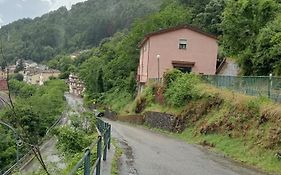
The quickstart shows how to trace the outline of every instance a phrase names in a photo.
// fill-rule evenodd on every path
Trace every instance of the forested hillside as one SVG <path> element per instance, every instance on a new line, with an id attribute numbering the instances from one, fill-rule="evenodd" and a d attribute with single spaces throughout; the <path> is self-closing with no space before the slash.
<path id="1" fill-rule="evenodd" d="M 131 99 L 136 87 L 135 78 L 139 56 L 138 44 L 146 34 L 164 28 L 185 24 L 187 23 L 198 27 L 219 37 L 220 51 L 220 55 L 234 58 L 239 64 L 242 70 L 242 75 L 268 75 L 272 73 L 277 76 L 281 74 L 281 53 L 279 48 L 281 44 L 280 21 L 280 1 L 276 0 L 227 0 L 206 0 L 202 1 L 190 0 L 171 0 L 165 2 L 161 7 L 160 11 L 142 19 L 134 22 L 132 26 L 128 32 L 117 33 L 112 37 L 105 40 L 98 47 L 93 49 L 92 55 L 87 59 L 83 58 L 82 65 L 78 66 L 80 75 L 87 85 L 87 93 L 91 99 L 100 100 L 106 104 L 112 103 L 117 109 L 127 103 L 125 99 Z M 122 96 L 120 100 L 115 96 Z"/>
<path id="2" fill-rule="evenodd" d="M 135 0 L 90 0 L 76 4 L 69 11 L 64 7 L 34 19 L 23 19 L 2 27 L 0 30 L 0 36 L 4 49 L 6 55 L 11 62 L 18 58 L 29 59 L 39 62 L 43 60 L 48 59 L 60 53 L 70 53 L 75 51 L 94 47 L 104 38 L 112 35 L 116 32 L 128 27 L 137 18 L 145 16 L 158 9 L 161 3 L 158 3 L 162 0 L 145 0 L 141 1 Z"/>
<path id="3" fill-rule="evenodd" d="M 198 1 L 182 1 L 170 0 L 163 3 L 159 12 L 156 12 L 140 20 L 135 21 L 129 31 L 121 32 L 116 33 L 113 37 L 108 38 L 102 41 L 99 46 L 93 49 L 89 58 L 81 57 L 82 64 L 75 64 L 78 68 L 77 71 L 85 83 L 87 88 L 86 91 L 86 96 L 89 101 L 94 100 L 111 106 L 113 109 L 118 110 L 128 103 L 134 97 L 136 90 L 136 74 L 139 58 L 139 52 L 138 45 L 145 35 L 151 32 L 161 29 L 186 24 L 191 24 L 196 26 L 200 26 L 204 30 L 218 35 L 222 32 L 219 26 L 221 22 L 220 17 L 223 11 L 225 5 L 224 0 Z M 61 65 L 61 63 L 66 61 L 57 61 L 57 65 Z M 72 66 L 68 66 L 70 70 L 75 70 Z M 67 60 L 63 56 L 61 60 Z M 79 59 L 74 62 L 79 63 Z M 217 19 L 211 21 L 208 19 Z"/>

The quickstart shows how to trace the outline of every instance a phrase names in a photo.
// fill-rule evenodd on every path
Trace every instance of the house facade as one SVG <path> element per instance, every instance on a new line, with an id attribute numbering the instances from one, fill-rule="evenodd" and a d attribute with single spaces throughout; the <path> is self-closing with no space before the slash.
<path id="1" fill-rule="evenodd" d="M 24 77 L 23 81 L 30 84 L 39 85 L 41 86 L 42 85 L 52 77 L 58 78 L 60 74 L 60 71 L 52 69 L 47 70 L 43 70 L 36 68 L 28 68 L 21 72 L 22 73 Z"/>
<path id="2" fill-rule="evenodd" d="M 137 78 L 138 76 L 138 82 L 141 86 L 145 84 L 151 79 L 161 79 L 166 71 L 173 68 L 176 68 L 184 72 L 192 72 L 196 74 L 200 74 L 213 75 L 216 73 L 216 66 L 218 50 L 218 41 L 216 37 L 193 27 L 185 25 L 186 26 L 182 26 L 163 30 L 149 34 L 144 38 L 140 45 L 140 55 L 138 71 Z"/>
<path id="3" fill-rule="evenodd" d="M 68 80 L 69 89 L 69 93 L 77 96 L 82 97 L 85 90 L 85 86 L 83 82 L 83 81 L 80 80 L 79 77 L 73 74 L 70 74 Z"/>

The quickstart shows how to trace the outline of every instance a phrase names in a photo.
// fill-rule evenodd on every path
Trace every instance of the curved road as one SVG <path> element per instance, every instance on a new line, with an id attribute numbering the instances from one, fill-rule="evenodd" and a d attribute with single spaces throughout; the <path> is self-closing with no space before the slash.
<path id="1" fill-rule="evenodd" d="M 124 154 L 121 158 L 121 170 L 120 174 L 123 175 L 265 175 L 262 173 L 243 166 L 242 165 L 231 161 L 223 157 L 210 152 L 202 148 L 171 138 L 155 133 L 143 128 L 131 126 L 130 125 L 118 122 L 107 121 L 112 124 L 112 135 L 119 143 L 119 144 L 123 149 Z"/>

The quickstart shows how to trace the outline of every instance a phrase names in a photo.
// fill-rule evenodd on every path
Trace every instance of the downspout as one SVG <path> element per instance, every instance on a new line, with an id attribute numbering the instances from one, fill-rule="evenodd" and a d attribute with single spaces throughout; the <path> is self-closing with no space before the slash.
<path id="1" fill-rule="evenodd" d="M 148 51 L 147 49 L 148 55 L 147 68 L 147 80 L 146 84 L 149 80 L 148 76 L 149 74 L 149 67 L 150 53 L 150 39 L 149 37 L 147 43 L 148 41 L 148 48 L 147 46 Z"/>

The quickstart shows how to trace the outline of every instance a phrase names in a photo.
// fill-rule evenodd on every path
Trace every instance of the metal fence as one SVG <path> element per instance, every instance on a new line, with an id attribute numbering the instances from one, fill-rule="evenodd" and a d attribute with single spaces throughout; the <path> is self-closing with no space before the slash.
<path id="1" fill-rule="evenodd" d="M 74 175 L 84 163 L 83 172 L 84 170 L 84 175 L 92 175 L 97 174 L 95 175 L 100 175 L 101 169 L 101 163 L 102 157 L 105 162 L 106 160 L 107 154 L 107 150 L 110 149 L 111 139 L 111 125 L 98 118 L 97 119 L 97 129 L 99 133 L 97 140 L 96 140 L 86 149 L 84 154 L 83 156 L 71 171 L 68 175 Z M 93 156 L 92 151 L 93 150 L 96 145 L 97 153 L 97 157 Z M 91 158 L 95 160 L 95 162 L 91 167 Z M 102 144 L 102 140 L 103 142 L 103 147 Z"/>
<path id="2" fill-rule="evenodd" d="M 265 76 L 230 76 L 210 75 L 203 75 L 202 77 L 206 82 L 218 87 L 225 88 L 242 93 L 253 96 L 265 96 L 271 99 L 276 102 L 281 102 L 281 77 Z"/>

